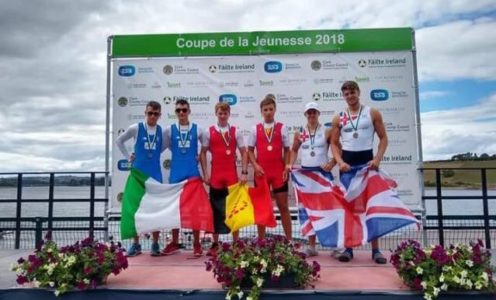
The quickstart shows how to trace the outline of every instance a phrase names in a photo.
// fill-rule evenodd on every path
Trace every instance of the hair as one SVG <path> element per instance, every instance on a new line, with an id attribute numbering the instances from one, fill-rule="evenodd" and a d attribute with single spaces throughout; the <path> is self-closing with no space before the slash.
<path id="1" fill-rule="evenodd" d="M 187 105 L 187 106 L 189 110 L 190 106 L 188 100 L 184 98 L 180 98 L 176 100 L 175 104 L 176 106 L 179 105 Z"/>
<path id="2" fill-rule="evenodd" d="M 261 110 L 263 106 L 270 105 L 270 104 L 274 105 L 275 108 L 276 106 L 276 97 L 272 94 L 268 93 L 260 103 L 260 108 Z"/>
<path id="3" fill-rule="evenodd" d="M 355 90 L 360 91 L 358 84 L 354 81 L 346 81 L 342 84 L 341 89 L 341 91 L 344 92 L 346 90 Z"/>
<path id="4" fill-rule="evenodd" d="M 217 110 L 225 111 L 230 113 L 230 105 L 226 102 L 218 102 L 215 106 L 215 112 L 219 111 Z"/>
<path id="5" fill-rule="evenodd" d="M 154 110 L 161 111 L 161 104 L 159 102 L 155 101 L 149 101 L 146 105 L 145 109 L 149 107 L 153 109 Z"/>

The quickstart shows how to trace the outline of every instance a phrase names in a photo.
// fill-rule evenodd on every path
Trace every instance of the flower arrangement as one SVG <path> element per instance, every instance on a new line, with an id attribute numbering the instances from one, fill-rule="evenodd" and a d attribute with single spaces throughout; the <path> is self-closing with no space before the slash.
<path id="1" fill-rule="evenodd" d="M 12 270 L 17 273 L 17 284 L 31 283 L 36 287 L 55 288 L 54 294 L 57 296 L 64 293 L 71 289 L 76 288 L 82 290 L 95 288 L 98 284 L 104 284 L 108 275 L 112 273 L 116 275 L 128 267 L 128 262 L 121 247 L 113 242 L 108 245 L 97 241 L 90 237 L 76 243 L 72 245 L 59 248 L 55 242 L 47 234 L 47 240 L 42 242 L 37 248 L 34 253 L 25 258 L 20 258 L 17 262 L 12 265 Z"/>
<path id="2" fill-rule="evenodd" d="M 252 286 L 247 298 L 249 300 L 255 300 L 259 298 L 262 288 L 271 281 L 278 282 L 284 277 L 290 276 L 292 280 L 292 287 L 304 287 L 309 285 L 313 287 L 310 283 L 320 277 L 320 265 L 315 261 L 311 264 L 307 263 L 305 259 L 305 254 L 298 251 L 298 245 L 294 246 L 285 238 L 281 236 L 274 236 L 274 237 L 263 239 L 241 239 L 231 243 L 224 243 L 220 246 L 216 256 L 212 257 L 206 264 L 206 270 L 213 272 L 215 278 L 227 288 L 227 292 L 226 299 L 230 299 L 235 295 L 241 300 L 244 294 L 242 288 L 246 286 Z"/>
<path id="3" fill-rule="evenodd" d="M 494 285 L 490 263 L 490 252 L 484 248 L 482 241 L 473 242 L 468 245 L 452 245 L 446 249 L 439 245 L 428 247 L 423 249 L 419 243 L 415 241 L 409 240 L 401 243 L 393 253 L 391 257 L 391 262 L 406 285 L 414 289 L 423 291 L 425 300 L 430 300 L 436 298 L 441 291 L 446 291 L 450 289 L 481 290 L 494 290 Z"/>

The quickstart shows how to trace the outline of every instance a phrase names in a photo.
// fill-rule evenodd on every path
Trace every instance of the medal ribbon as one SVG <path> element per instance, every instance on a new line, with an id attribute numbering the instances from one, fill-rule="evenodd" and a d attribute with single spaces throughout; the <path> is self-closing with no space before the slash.
<path id="1" fill-rule="evenodd" d="M 356 132 L 358 128 L 358 125 L 362 110 L 363 106 L 360 106 L 360 107 L 357 118 L 355 125 L 354 123 L 353 125 L 353 121 L 349 109 L 347 109 L 348 118 L 353 130 Z"/>
<path id="2" fill-rule="evenodd" d="M 231 139 L 230 134 L 230 126 L 228 123 L 227 128 L 228 126 L 227 132 L 223 133 L 219 124 L 218 127 L 219 131 L 218 131 L 222 138 L 227 148 L 229 147 Z M 227 139 L 226 137 L 227 135 Z"/>
<path id="3" fill-rule="evenodd" d="M 185 146 L 188 140 L 190 132 L 191 130 L 189 122 L 188 125 L 188 129 L 184 139 L 183 138 L 183 134 L 181 132 L 180 125 L 178 122 L 178 128 L 180 140 L 180 145 L 181 143 L 182 148 L 185 148 Z"/>
<path id="4" fill-rule="evenodd" d="M 152 146 L 153 145 L 154 145 L 157 138 L 157 129 L 155 132 L 154 137 L 152 141 L 150 141 L 150 136 L 148 132 L 148 129 L 147 124 L 148 123 L 144 122 L 144 125 L 146 133 L 148 147 L 148 151 L 153 151 Z"/>
<path id="5" fill-rule="evenodd" d="M 270 146 L 274 133 L 274 129 L 275 121 L 272 126 L 273 127 L 265 128 L 265 123 L 263 124 L 264 129 L 264 133 L 267 140 Z M 270 135 L 267 134 L 267 129 L 270 129 Z"/>

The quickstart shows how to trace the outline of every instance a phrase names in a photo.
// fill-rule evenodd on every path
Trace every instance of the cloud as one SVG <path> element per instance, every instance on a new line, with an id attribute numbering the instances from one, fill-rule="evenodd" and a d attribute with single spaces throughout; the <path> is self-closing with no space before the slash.
<path id="1" fill-rule="evenodd" d="M 496 141 L 493 136 L 496 136 L 496 102 L 496 93 L 484 99 L 481 99 L 478 105 L 443 111 L 434 111 L 421 114 L 423 151 L 425 160 L 449 159 L 456 154 L 469 152 L 496 154 Z"/>
<path id="2" fill-rule="evenodd" d="M 492 63 L 496 55 L 496 19 L 479 18 L 473 21 L 458 21 L 445 24 L 438 26 L 425 28 L 418 30 L 416 35 L 417 39 L 418 71 L 420 81 L 467 79 L 467 78 L 483 80 L 496 80 L 496 64 Z"/>
<path id="3" fill-rule="evenodd" d="M 425 92 L 421 92 L 419 95 L 419 97 L 421 101 L 426 100 L 435 99 L 443 97 L 445 97 L 450 94 L 448 91 L 427 91 Z"/>
<path id="4" fill-rule="evenodd" d="M 496 65 L 492 62 L 496 49 L 494 34 L 496 2 L 492 0 L 470 1 L 357 1 L 267 1 L 215 0 L 206 2 L 197 0 L 175 1 L 126 1 L 118 0 L 100 1 L 96 0 L 78 1 L 53 0 L 49 1 L 16 1 L 0 0 L 0 71 L 0 106 L 0 147 L 2 170 L 69 170 L 104 169 L 104 141 L 107 37 L 114 34 L 256 31 L 311 29 L 402 27 L 416 27 L 419 75 L 422 81 L 467 78 L 479 80 L 496 80 Z M 442 96 L 429 91 L 424 98 Z M 444 150 L 437 150 L 441 156 Z"/>

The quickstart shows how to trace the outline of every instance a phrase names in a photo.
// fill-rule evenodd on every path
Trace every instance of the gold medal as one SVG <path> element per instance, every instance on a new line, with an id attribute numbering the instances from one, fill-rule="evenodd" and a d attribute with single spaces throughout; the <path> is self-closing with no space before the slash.
<path id="1" fill-rule="evenodd" d="M 272 151 L 273 149 L 272 145 L 268 145 L 267 148 L 268 151 Z"/>
<path id="2" fill-rule="evenodd" d="M 315 152 L 313 151 L 311 151 L 310 154 L 310 156 L 314 157 L 315 156 Z"/>
<path id="3" fill-rule="evenodd" d="M 359 135 L 358 132 L 354 132 L 353 134 L 353 138 L 357 139 Z"/>
<path id="4" fill-rule="evenodd" d="M 226 149 L 225 153 L 227 154 L 225 155 L 230 155 L 231 154 L 231 150 L 230 149 Z"/>

